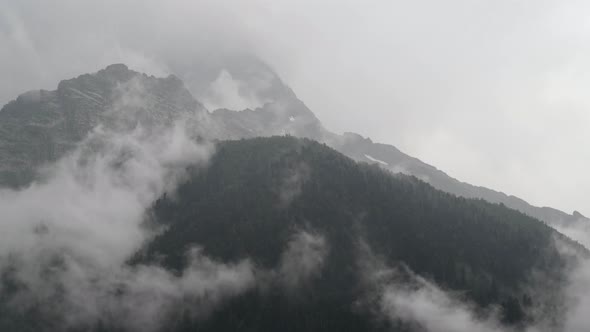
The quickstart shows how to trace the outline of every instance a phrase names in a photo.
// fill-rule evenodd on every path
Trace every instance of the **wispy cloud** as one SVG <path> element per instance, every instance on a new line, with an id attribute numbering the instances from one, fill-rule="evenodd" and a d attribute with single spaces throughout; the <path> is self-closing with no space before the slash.
<path id="1" fill-rule="evenodd" d="M 277 275 L 279 282 L 289 290 L 293 290 L 306 285 L 309 280 L 320 273 L 329 249 L 328 245 L 324 237 L 320 235 L 306 231 L 299 231 L 293 235 L 281 257 L 281 261 L 277 271 Z"/>
<path id="2" fill-rule="evenodd" d="M 187 269 L 175 274 L 157 265 L 127 265 L 128 260 L 158 229 L 151 224 L 147 212 L 157 198 L 166 193 L 172 193 L 177 185 L 191 173 L 205 166 L 214 149 L 210 143 L 198 143 L 187 135 L 183 125 L 177 122 L 173 125 L 147 129 L 140 125 L 131 130 L 122 131 L 99 126 L 73 151 L 43 172 L 43 179 L 22 190 L 0 190 L 0 208 L 2 215 L 0 226 L 0 273 L 15 286 L 14 290 L 0 289 L 13 310 L 26 311 L 34 309 L 55 318 L 55 323 L 65 327 L 93 326 L 99 322 L 139 331 L 157 330 L 173 312 L 171 308 L 175 306 L 197 317 L 206 313 L 225 297 L 235 295 L 254 285 L 254 268 L 247 260 L 232 264 L 224 264 L 213 261 L 194 250 L 189 256 Z"/>

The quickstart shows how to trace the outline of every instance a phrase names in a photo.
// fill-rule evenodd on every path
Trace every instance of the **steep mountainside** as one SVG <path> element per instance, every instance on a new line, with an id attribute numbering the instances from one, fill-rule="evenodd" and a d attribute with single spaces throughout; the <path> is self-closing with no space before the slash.
<path id="1" fill-rule="evenodd" d="M 527 306 L 546 304 L 527 290 L 533 288 L 531 278 L 533 269 L 551 278 L 563 272 L 565 262 L 554 245 L 554 236 L 570 242 L 541 222 L 500 205 L 457 197 L 437 190 L 417 179 L 401 175 L 393 176 L 375 166 L 360 164 L 317 142 L 286 137 L 272 137 L 221 143 L 208 169 L 195 175 L 178 189 L 173 198 L 162 198 L 154 205 L 155 220 L 169 226 L 168 230 L 151 242 L 138 260 L 157 259 L 170 269 L 183 270 L 186 249 L 194 245 L 202 246 L 204 253 L 219 260 L 233 262 L 246 258 L 252 259 L 262 270 L 281 271 L 282 254 L 295 234 L 302 231 L 321 237 L 328 249 L 318 271 L 292 293 L 285 290 L 283 284 L 264 285 L 233 301 L 204 322 L 188 323 L 187 327 L 199 326 L 205 331 L 370 331 L 391 329 L 390 325 L 375 317 L 370 303 L 364 303 L 370 295 L 371 286 L 364 283 L 369 269 L 363 267 L 370 259 L 366 254 L 367 249 L 390 266 L 405 264 L 421 275 L 428 276 L 446 288 L 464 292 L 468 298 L 482 306 L 500 304 L 506 322 L 522 322 Z"/>
<path id="2" fill-rule="evenodd" d="M 73 79 L 61 81 L 55 91 L 32 91 L 24 94 L 0 109 L 0 185 L 16 186 L 28 183 L 34 176 L 37 167 L 58 158 L 71 149 L 99 124 L 107 126 L 131 128 L 140 123 L 146 126 L 161 125 L 180 117 L 204 114 L 205 110 L 184 87 L 183 83 L 176 77 L 157 78 L 129 70 L 126 66 L 119 64 L 110 66 L 94 74 L 86 74 Z"/>
<path id="3" fill-rule="evenodd" d="M 554 225 L 565 225 L 573 221 L 588 220 L 578 213 L 571 214 L 547 207 L 534 207 L 522 199 L 489 189 L 460 182 L 432 166 L 405 154 L 393 146 L 373 142 L 356 134 L 337 135 L 326 130 L 317 118 L 277 76 L 268 66 L 252 60 L 244 63 L 233 59 L 227 67 L 235 78 L 253 86 L 254 91 L 249 93 L 264 103 L 253 110 L 248 109 L 241 111 L 219 109 L 209 113 L 188 91 L 180 80 L 173 76 L 166 78 L 157 78 L 132 71 L 123 65 L 113 65 L 94 74 L 86 74 L 74 79 L 62 81 L 56 91 L 34 91 L 23 94 L 0 110 L 0 185 L 18 186 L 31 182 L 37 167 L 62 155 L 99 123 L 110 125 L 123 123 L 131 127 L 139 121 L 144 124 L 151 124 L 174 118 L 181 114 L 190 122 L 195 134 L 215 139 L 233 139 L 287 134 L 314 139 L 325 143 L 357 161 L 375 163 L 389 170 L 413 175 L 429 183 L 438 189 L 467 198 L 480 198 L 490 202 L 502 204 Z M 193 83 L 195 76 L 190 73 L 179 73 Z M 202 84 L 195 83 L 188 86 L 204 89 Z M 203 96 L 203 91 L 193 91 L 193 95 Z M 218 68 L 225 68 L 222 62 Z"/>
<path id="4" fill-rule="evenodd" d="M 111 270 L 97 275 L 79 265 L 70 270 L 72 260 L 67 251 L 48 252 L 50 260 L 39 262 L 40 279 L 35 288 L 51 295 L 46 302 L 43 294 L 27 294 L 27 273 L 19 274 L 18 264 L 0 274 L 0 330 L 15 331 L 286 331 L 423 331 L 414 324 L 388 316 L 381 304 L 389 286 L 420 287 L 415 275 L 421 276 L 456 294 L 482 312 L 498 307 L 501 323 L 520 328 L 548 312 L 559 322 L 558 299 L 567 284 L 563 280 L 570 268 L 570 257 L 564 254 L 563 248 L 582 253 L 586 251 L 542 222 L 501 205 L 459 197 L 440 191 L 413 177 L 392 174 L 374 165 L 359 163 L 316 141 L 282 136 L 220 142 L 206 168 L 189 168 L 187 177 L 173 193 L 161 196 L 148 207 L 146 225 L 160 230 L 123 261 L 122 275 Z M 41 238 L 51 242 L 55 230 L 50 227 L 33 230 Z M 62 305 L 72 297 L 83 297 L 81 311 Z M 72 283 L 91 272 L 87 285 Z M 243 288 L 232 288 L 241 278 L 246 278 Z M 189 274 L 195 263 L 202 266 Z M 191 291 L 200 295 L 191 299 Z"/>
<path id="5" fill-rule="evenodd" d="M 149 129 L 172 124 L 180 119 L 186 123 L 192 137 L 202 136 L 218 140 L 290 134 L 286 136 L 217 142 L 217 149 L 206 169 L 195 170 L 173 194 L 160 197 L 146 214 L 160 232 L 146 240 L 142 249 L 123 261 L 125 269 L 97 293 L 109 303 L 123 303 L 123 308 L 129 308 L 124 297 L 133 292 L 147 266 L 167 285 L 181 283 L 180 288 L 165 289 L 169 295 L 185 304 L 173 311 L 167 330 L 246 331 L 328 331 L 407 330 L 408 326 L 385 318 L 379 307 L 381 285 L 375 281 L 375 274 L 388 282 L 412 279 L 413 272 L 459 294 L 483 309 L 498 305 L 503 323 L 526 325 L 529 309 L 537 316 L 557 303 L 536 296 L 535 287 L 548 287 L 543 296 L 558 296 L 569 260 L 554 244 L 560 243 L 582 253 L 586 251 L 538 220 L 507 207 L 522 203 L 519 208 L 530 215 L 543 211 L 499 193 L 486 199 L 501 201 L 504 205 L 459 196 L 479 197 L 491 191 L 462 183 L 388 145 L 377 144 L 354 134 L 336 135 L 326 130 L 310 110 L 277 78 L 264 94 L 264 106 L 240 112 L 219 110 L 209 113 L 177 77 L 157 78 L 131 71 L 123 65 L 112 65 L 98 72 L 61 82 L 56 91 L 29 92 L 0 110 L 0 186 L 22 186 L 34 179 L 37 168 L 66 154 L 98 126 L 128 133 L 138 126 Z M 3 291 L 0 296 L 0 330 L 38 331 L 58 326 L 59 320 L 46 315 L 42 303 L 20 312 L 12 296 L 26 288 L 8 267 L 0 277 Z M 185 301 L 182 283 L 191 277 L 188 254 L 196 252 L 228 266 L 252 266 L 242 288 L 235 288 L 234 270 L 222 268 L 221 290 L 228 281 L 223 302 L 205 287 L 195 303 Z M 102 317 L 98 308 L 83 308 L 101 318 L 81 330 L 120 331 L 117 309 Z M 45 265 L 32 264 L 42 276 L 55 276 L 69 265 L 58 249 Z M 41 222 L 29 231 L 42 240 L 51 242 L 53 232 Z M 190 311 L 202 301 L 220 304 L 215 310 L 196 317 Z M 125 169 L 125 160 L 133 151 L 123 150 L 108 167 Z M 197 270 L 205 281 L 216 265 L 204 259 L 205 272 Z M 156 301 L 152 293 L 139 289 L 141 304 Z M 57 304 L 65 283 L 49 292 Z M 101 285 L 102 279 L 91 275 L 89 286 Z M 441 186 L 460 197 L 434 189 Z M 51 285 L 52 278 L 40 278 L 41 287 L 46 280 Z M 535 283 L 541 275 L 543 284 Z"/>
<path id="6" fill-rule="evenodd" d="M 408 155 L 391 145 L 378 143 L 354 133 L 337 134 L 329 132 L 314 115 L 277 76 L 269 67 L 254 60 L 241 61 L 242 67 L 236 66 L 237 60 L 233 60 L 229 70 L 239 71 L 236 78 L 248 81 L 249 77 L 244 71 L 250 75 L 256 72 L 259 76 L 270 77 L 268 84 L 258 88 L 255 92 L 264 96 L 266 104 L 258 109 L 245 111 L 220 109 L 213 112 L 213 116 L 221 119 L 221 123 L 231 123 L 232 138 L 243 137 L 268 136 L 287 133 L 299 137 L 311 138 L 325 143 L 355 160 L 377 164 L 396 173 L 400 172 L 413 175 L 429 183 L 438 189 L 460 196 L 470 198 L 480 198 L 493 203 L 500 203 L 551 224 L 562 225 L 577 221 L 590 221 L 577 212 L 570 214 L 548 207 L 535 207 L 520 198 L 490 189 L 459 181 L 434 167 Z M 250 70 L 244 70 L 244 66 Z"/>
<path id="7" fill-rule="evenodd" d="M 575 212 L 571 215 L 553 208 L 532 206 L 524 200 L 520 198 L 480 186 L 475 186 L 458 180 L 448 175 L 442 171 L 417 159 L 407 155 L 391 145 L 375 143 L 369 139 L 353 133 L 345 133 L 341 139 L 337 141 L 332 146 L 353 159 L 377 164 L 392 171 L 413 175 L 429 183 L 436 188 L 456 195 L 468 198 L 479 198 L 494 203 L 501 203 L 509 207 L 546 222 L 552 225 L 565 225 L 578 221 L 588 220 L 585 216 Z"/>

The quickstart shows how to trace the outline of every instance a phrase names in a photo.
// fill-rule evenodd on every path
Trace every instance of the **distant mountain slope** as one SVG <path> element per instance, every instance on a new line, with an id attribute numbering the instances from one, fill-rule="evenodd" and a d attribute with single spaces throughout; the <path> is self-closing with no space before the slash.
<path id="1" fill-rule="evenodd" d="M 413 175 L 429 183 L 436 188 L 460 196 L 470 198 L 479 198 L 494 203 L 500 203 L 553 225 L 565 225 L 580 220 L 587 220 L 584 216 L 576 212 L 571 215 L 559 210 L 547 207 L 535 207 L 520 198 L 480 186 L 475 186 L 468 183 L 459 181 L 440 170 L 417 159 L 407 155 L 391 145 L 375 143 L 368 139 L 352 133 L 345 133 L 342 139 L 333 144 L 336 149 L 356 160 L 379 164 L 381 166 L 394 172 L 399 172 Z"/>
<path id="2" fill-rule="evenodd" d="M 479 198 L 495 203 L 500 203 L 551 224 L 561 226 L 580 220 L 587 221 L 585 217 L 577 213 L 571 214 L 547 207 L 536 207 L 519 198 L 489 189 L 458 181 L 440 170 L 406 154 L 391 145 L 375 143 L 354 133 L 340 135 L 327 131 L 314 114 L 278 77 L 268 66 L 251 59 L 241 62 L 234 59 L 227 68 L 237 80 L 242 80 L 244 89 L 253 85 L 247 94 L 263 101 L 263 105 L 253 110 L 238 111 L 219 109 L 209 113 L 189 92 L 177 77 L 157 78 L 135 72 L 122 65 L 113 65 L 94 74 L 86 74 L 74 79 L 62 81 L 56 91 L 34 91 L 23 94 L 0 110 L 0 185 L 18 186 L 30 182 L 39 166 L 56 159 L 70 149 L 99 123 L 110 125 L 125 123 L 128 127 L 138 122 L 150 124 L 165 122 L 182 114 L 190 120 L 196 134 L 215 139 L 234 139 L 287 134 L 314 139 L 325 143 L 357 161 L 376 163 L 389 170 L 413 175 L 429 183 L 438 189 L 467 198 Z M 191 82 L 199 80 L 189 72 L 184 74 Z M 204 89 L 204 83 L 188 84 L 194 88 Z M 192 91 L 194 95 L 204 96 L 203 91 Z M 260 83 L 261 77 L 265 79 L 264 84 Z M 218 70 L 224 68 L 220 62 Z"/>
<path id="3" fill-rule="evenodd" d="M 131 71 L 125 65 L 119 64 L 110 66 L 94 74 L 85 74 L 73 79 L 61 81 L 55 91 L 32 91 L 24 94 L 0 109 L 0 185 L 18 186 L 29 182 L 34 176 L 36 169 L 41 165 L 55 160 L 71 149 L 99 124 L 116 127 L 132 127 L 139 123 L 146 125 L 154 125 L 164 124 L 178 117 L 200 114 L 205 112 L 203 106 L 193 98 L 180 80 L 173 76 L 166 78 L 157 78 Z"/>
<path id="4" fill-rule="evenodd" d="M 370 292 L 363 285 L 364 274 L 370 272 L 360 267 L 366 259 L 361 242 L 365 242 L 373 253 L 392 266 L 404 263 L 421 275 L 429 276 L 446 288 L 465 292 L 468 298 L 483 306 L 495 303 L 503 306 L 506 321 L 520 321 L 526 306 L 547 304 L 525 290 L 530 284 L 533 270 L 549 276 L 561 275 L 565 262 L 554 244 L 554 236 L 570 242 L 542 222 L 505 207 L 480 200 L 469 200 L 438 191 L 427 184 L 407 176 L 393 176 L 375 166 L 360 164 L 317 142 L 286 137 L 271 137 L 220 143 L 208 170 L 196 174 L 178 189 L 173 198 L 161 198 L 154 207 L 154 219 L 169 226 L 167 231 L 149 243 L 142 259 L 157 259 L 170 269 L 183 270 L 186 249 L 194 245 L 202 246 L 204 253 L 218 260 L 233 262 L 247 257 L 265 270 L 280 270 L 282 255 L 293 235 L 303 230 L 323 238 L 328 249 L 320 271 L 292 295 L 278 286 L 263 287 L 233 301 L 208 320 L 196 324 L 205 331 L 377 331 L 390 329 L 372 315 L 369 304 L 361 305 Z"/>

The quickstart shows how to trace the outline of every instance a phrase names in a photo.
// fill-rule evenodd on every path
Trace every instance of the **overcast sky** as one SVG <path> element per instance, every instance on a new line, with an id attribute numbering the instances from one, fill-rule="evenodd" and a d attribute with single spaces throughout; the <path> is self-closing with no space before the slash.
<path id="1" fill-rule="evenodd" d="M 587 1 L 509 0 L 416 0 L 408 1 L 386 0 L 300 0 L 296 1 L 262 0 L 96 0 L 92 1 L 72 0 L 0 0 L 0 103 L 5 103 L 24 91 L 37 88 L 54 89 L 59 80 L 95 71 L 113 62 L 125 62 L 135 69 L 157 75 L 167 75 L 171 61 L 198 61 L 199 57 L 223 51 L 253 53 L 269 63 L 319 117 L 327 128 L 338 132 L 354 131 L 381 142 L 390 143 L 461 180 L 517 195 L 536 205 L 552 206 L 570 212 L 575 209 L 590 215 L 590 91 L 590 5 Z"/>

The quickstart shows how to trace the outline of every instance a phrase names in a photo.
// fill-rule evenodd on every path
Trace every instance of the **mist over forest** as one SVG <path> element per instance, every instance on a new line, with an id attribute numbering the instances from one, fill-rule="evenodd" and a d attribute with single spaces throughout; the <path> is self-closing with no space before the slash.
<path id="1" fill-rule="evenodd" d="M 578 332 L 590 328 L 590 225 L 588 205 L 590 153 L 585 150 L 590 122 L 587 95 L 587 4 L 580 1 L 413 1 L 209 1 L 72 1 L 4 0 L 0 14 L 0 247 L 0 331 L 154 331 L 225 331 Z"/>

